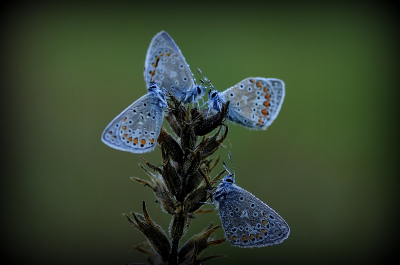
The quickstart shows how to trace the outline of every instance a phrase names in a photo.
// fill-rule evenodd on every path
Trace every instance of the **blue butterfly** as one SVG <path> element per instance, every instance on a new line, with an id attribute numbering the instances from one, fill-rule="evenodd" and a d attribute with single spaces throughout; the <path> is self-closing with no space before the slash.
<path id="1" fill-rule="evenodd" d="M 205 93 L 205 88 L 197 84 L 196 83 L 192 73 L 180 50 L 173 40 L 165 31 L 161 31 L 153 38 L 148 49 L 145 62 L 144 76 L 147 83 L 151 80 L 157 83 L 159 87 L 164 87 L 172 94 L 184 103 L 188 103 L 197 102 Z"/>
<path id="2" fill-rule="evenodd" d="M 148 88 L 148 93 L 138 99 L 111 121 L 102 134 L 101 140 L 107 145 L 115 149 L 135 153 L 144 153 L 154 150 L 161 129 L 164 113 L 164 109 L 169 107 L 165 98 L 166 93 L 166 89 L 160 89 L 157 84 L 151 82 Z"/>
<path id="3" fill-rule="evenodd" d="M 243 80 L 234 86 L 222 92 L 213 89 L 208 92 L 208 99 L 209 108 L 219 112 L 222 107 L 222 103 L 230 102 L 227 118 L 231 121 L 251 129 L 266 129 L 276 118 L 281 108 L 285 94 L 285 85 L 283 81 L 278 79 L 273 78 L 251 77 Z"/>
<path id="4" fill-rule="evenodd" d="M 223 228 L 225 232 L 225 236 L 230 243 L 234 246 L 250 248 L 255 247 L 262 247 L 280 243 L 287 239 L 290 232 L 290 228 L 284 219 L 270 207 L 249 192 L 236 185 L 234 175 L 228 169 L 224 163 L 225 168 L 229 174 L 224 177 L 223 181 L 218 187 L 214 194 L 214 198 L 218 203 L 219 213 Z M 231 158 L 230 152 L 229 157 Z"/>

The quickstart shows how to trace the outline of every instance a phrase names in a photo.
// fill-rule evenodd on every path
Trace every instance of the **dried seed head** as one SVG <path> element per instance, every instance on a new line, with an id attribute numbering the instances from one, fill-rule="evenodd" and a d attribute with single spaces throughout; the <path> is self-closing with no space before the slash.
<path id="1" fill-rule="evenodd" d="M 217 179 L 221 178 L 222 172 L 211 182 L 209 174 L 219 161 L 219 157 L 214 160 L 210 158 L 226 139 L 228 131 L 228 126 L 223 124 L 224 119 L 229 107 L 229 102 L 222 107 L 222 111 L 212 115 L 207 112 L 183 106 L 174 96 L 169 95 L 170 99 L 168 103 L 170 108 L 165 116 L 172 129 L 178 137 L 173 136 L 162 127 L 158 140 L 162 153 L 162 166 L 153 165 L 141 157 L 145 165 L 159 174 L 152 174 L 143 165 L 139 165 L 153 181 L 131 178 L 136 181 L 150 187 L 154 192 L 163 210 L 172 215 L 169 232 L 172 241 L 169 241 L 162 229 L 150 219 L 144 206 L 143 210 L 144 215 L 133 213 L 134 220 L 127 218 L 133 226 L 141 231 L 148 238 L 149 242 L 158 254 L 158 261 L 148 260 L 152 264 L 178 264 L 178 255 L 180 264 L 200 264 L 213 258 L 222 257 L 224 255 L 216 255 L 200 258 L 199 255 L 209 246 L 222 243 L 225 239 L 213 241 L 209 237 L 218 227 L 211 228 L 191 238 L 178 252 L 180 240 L 187 230 L 191 221 L 196 213 L 207 212 L 207 210 L 200 210 L 206 201 L 212 199 L 212 195 Z M 198 137 L 211 133 L 214 129 L 218 130 L 211 136 L 206 136 L 198 143 Z M 226 131 L 221 131 L 224 126 Z"/>

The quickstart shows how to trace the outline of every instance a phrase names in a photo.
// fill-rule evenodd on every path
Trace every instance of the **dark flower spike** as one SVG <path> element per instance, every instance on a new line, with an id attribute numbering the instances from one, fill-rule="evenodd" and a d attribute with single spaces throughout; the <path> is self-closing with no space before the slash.
<path id="1" fill-rule="evenodd" d="M 215 240 L 215 241 L 210 240 L 210 236 L 219 228 L 222 226 L 216 226 L 214 227 L 206 230 L 194 236 L 185 243 L 180 250 L 178 255 L 180 263 L 184 260 L 186 260 L 195 254 L 197 256 L 201 254 L 207 247 L 220 244 L 224 242 L 226 239 L 224 238 L 219 240 Z M 189 254 L 194 253 L 191 255 Z"/>
<path id="2" fill-rule="evenodd" d="M 165 261 L 167 257 L 168 258 L 171 247 L 168 239 L 161 227 L 154 222 L 150 217 L 148 213 L 144 201 L 143 203 L 143 215 L 132 212 L 134 220 L 125 214 L 128 220 L 134 227 L 139 229 L 147 238 L 150 244 L 156 252 L 160 254 Z"/>
<path id="3" fill-rule="evenodd" d="M 220 112 L 213 114 L 185 105 L 172 95 L 168 95 L 168 108 L 164 116 L 172 129 L 174 133 L 168 131 L 162 126 L 157 141 L 161 148 L 162 164 L 153 164 L 140 157 L 143 162 L 140 166 L 151 179 L 148 181 L 133 177 L 132 179 L 152 189 L 163 211 L 172 215 L 168 232 L 169 240 L 161 228 L 153 223 L 144 208 L 144 214 L 133 213 L 134 219 L 128 218 L 132 225 L 142 231 L 155 251 L 153 259 L 149 259 L 150 264 L 202 264 L 206 261 L 223 255 L 214 255 L 206 257 L 199 257 L 206 247 L 222 243 L 225 239 L 213 241 L 206 232 L 212 233 L 216 228 L 210 228 L 193 238 L 190 251 L 183 255 L 179 253 L 180 241 L 185 234 L 195 214 L 200 213 L 212 212 L 213 210 L 201 208 L 209 199 L 213 199 L 214 185 L 223 173 L 220 174 L 211 181 L 210 173 L 221 159 L 218 155 L 215 159 L 211 157 L 222 144 L 226 137 L 229 130 L 224 121 L 228 109 L 229 103 L 223 105 Z M 146 249 L 139 246 L 137 250 L 146 253 Z M 168 241 L 167 247 L 162 247 L 163 244 L 158 242 Z M 163 235 L 161 241 L 156 240 Z M 199 137 L 203 138 L 200 142 Z"/>

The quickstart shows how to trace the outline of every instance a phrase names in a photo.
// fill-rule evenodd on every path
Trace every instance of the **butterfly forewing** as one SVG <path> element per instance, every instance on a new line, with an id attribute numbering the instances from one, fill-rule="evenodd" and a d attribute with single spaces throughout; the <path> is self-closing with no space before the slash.
<path id="1" fill-rule="evenodd" d="M 173 40 L 166 32 L 162 31 L 153 38 L 150 44 L 146 57 L 144 75 L 148 86 L 151 80 L 157 83 L 159 87 L 164 87 L 175 96 L 181 100 L 184 100 L 188 92 L 193 90 L 195 86 L 193 75 L 180 50 Z"/>
<path id="2" fill-rule="evenodd" d="M 160 133 L 163 116 L 163 109 L 159 105 L 157 96 L 152 93 L 148 93 L 137 100 L 121 113 L 107 126 L 102 135 L 102 141 L 110 147 L 120 150 L 135 153 L 142 153 L 151 151 L 155 148 L 157 139 Z"/>
<path id="3" fill-rule="evenodd" d="M 266 129 L 273 121 L 277 116 L 282 105 L 285 93 L 285 86 L 283 81 L 278 79 L 270 78 L 255 77 L 253 78 L 246 78 L 234 86 L 220 93 L 221 98 L 224 102 L 231 101 L 228 117 L 232 121 L 254 129 Z"/>
<path id="4" fill-rule="evenodd" d="M 223 199 L 219 200 L 219 208 L 220 216 L 226 236 L 226 237 L 232 245 L 242 247 L 261 247 L 280 243 L 287 238 L 290 232 L 290 228 L 282 217 L 278 215 L 275 211 L 252 194 L 236 185 L 232 185 L 230 192 Z"/>

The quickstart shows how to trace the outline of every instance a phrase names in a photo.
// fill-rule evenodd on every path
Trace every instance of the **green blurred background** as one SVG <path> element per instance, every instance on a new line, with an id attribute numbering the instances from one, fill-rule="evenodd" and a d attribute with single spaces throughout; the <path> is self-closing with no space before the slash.
<path id="1" fill-rule="evenodd" d="M 394 6 L 377 2 L 255 2 L 149 2 L 107 2 L 35 3 L 13 4 L 2 11 L 2 47 L 3 81 L 5 94 L 3 106 L 3 160 L 6 164 L 1 183 L 2 219 L 2 246 L 9 263 L 52 264 L 120 264 L 145 261 L 146 255 L 132 250 L 131 246 L 145 241 L 144 236 L 130 225 L 121 214 L 141 210 L 142 200 L 146 201 L 151 217 L 168 231 L 170 216 L 161 211 L 151 190 L 130 180 L 130 176 L 148 179 L 138 166 L 140 156 L 109 148 L 100 141 L 101 132 L 113 118 L 146 91 L 143 75 L 144 60 L 149 43 L 157 31 L 166 30 L 178 45 L 197 78 L 196 68 L 200 68 L 220 92 L 249 76 L 275 77 L 286 82 L 286 97 L 279 116 L 267 131 L 253 131 L 231 124 L 225 148 L 217 151 L 226 162 L 228 150 L 232 152 L 238 185 L 250 191 L 277 211 L 291 226 L 291 235 L 282 244 L 258 249 L 233 248 L 227 243 L 208 249 L 203 255 L 226 254 L 228 258 L 213 260 L 207 264 L 303 264 L 372 263 L 395 260 L 398 219 L 397 141 L 395 113 L 398 67 L 398 28 L 396 24 Z M 217 212 L 196 216 L 183 242 L 212 222 L 221 224 Z M 143 157 L 157 165 L 162 161 L 159 148 Z M 223 232 L 220 228 L 214 238 L 223 238 Z"/>

